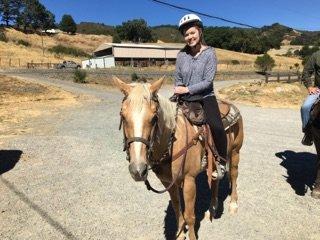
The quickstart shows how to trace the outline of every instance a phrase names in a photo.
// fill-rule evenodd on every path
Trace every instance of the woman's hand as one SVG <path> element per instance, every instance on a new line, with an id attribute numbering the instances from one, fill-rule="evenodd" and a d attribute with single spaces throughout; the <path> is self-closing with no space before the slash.
<path id="1" fill-rule="evenodd" d="M 176 86 L 174 89 L 174 93 L 177 94 L 182 94 L 189 93 L 189 91 L 188 87 L 180 86 Z"/>
<path id="2" fill-rule="evenodd" d="M 310 95 L 313 94 L 315 94 L 320 93 L 320 89 L 317 87 L 308 87 L 308 91 Z"/>

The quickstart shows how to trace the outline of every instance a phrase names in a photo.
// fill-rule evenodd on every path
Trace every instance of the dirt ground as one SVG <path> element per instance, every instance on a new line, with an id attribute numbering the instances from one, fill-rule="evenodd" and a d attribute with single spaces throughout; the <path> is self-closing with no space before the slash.
<path id="1" fill-rule="evenodd" d="M 55 87 L 32 83 L 27 82 L 19 79 L 0 75 L 0 134 L 3 136 L 7 136 L 18 135 L 19 133 L 30 132 L 31 130 L 25 122 L 31 122 L 35 120 L 40 116 L 46 116 L 54 114 L 63 108 L 79 105 L 80 104 L 79 99 L 81 97 Z"/>
<path id="2" fill-rule="evenodd" d="M 39 117 L 44 117 L 58 113 L 61 109 L 81 105 L 81 102 L 85 97 L 81 95 L 76 95 L 56 87 L 27 82 L 21 79 L 0 75 L 0 135 L 9 137 L 29 132 L 33 129 L 27 124 L 35 120 Z M 258 81 L 253 83 L 239 83 L 219 90 L 219 97 L 233 102 L 262 107 L 287 108 L 298 109 L 306 95 L 306 91 L 303 85 L 296 83 L 270 83 L 266 84 Z M 90 88 L 105 90 L 110 90 L 111 86 L 104 86 L 97 84 L 91 84 Z"/>
<path id="3" fill-rule="evenodd" d="M 219 90 L 219 97 L 237 103 L 241 103 L 254 106 L 261 107 L 282 108 L 299 109 L 301 105 L 307 94 L 307 91 L 303 84 L 297 83 L 269 83 L 267 84 L 260 81 L 257 81 L 252 83 L 242 83 L 230 86 Z"/>

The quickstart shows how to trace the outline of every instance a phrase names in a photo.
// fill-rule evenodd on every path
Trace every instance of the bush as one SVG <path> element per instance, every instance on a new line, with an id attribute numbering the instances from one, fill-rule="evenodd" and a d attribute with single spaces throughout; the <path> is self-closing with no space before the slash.
<path id="1" fill-rule="evenodd" d="M 135 72 L 131 74 L 131 81 L 135 82 L 140 78 L 138 76 Z"/>
<path id="2" fill-rule="evenodd" d="M 49 52 L 58 54 L 62 54 L 71 55 L 77 57 L 90 57 L 90 55 L 83 51 L 83 50 L 71 47 L 67 47 L 60 44 L 48 49 Z"/>
<path id="3" fill-rule="evenodd" d="M 231 64 L 234 65 L 239 65 L 240 63 L 240 61 L 238 60 L 231 60 Z"/>
<path id="4" fill-rule="evenodd" d="M 273 58 L 269 55 L 266 53 L 262 56 L 258 56 L 255 61 L 255 67 L 256 67 L 263 72 L 271 71 L 274 66 L 275 66 L 275 62 Z"/>
<path id="5" fill-rule="evenodd" d="M 86 70 L 78 69 L 77 68 L 74 72 L 74 82 L 79 83 L 86 83 L 85 78 L 86 80 L 87 74 Z"/>
<path id="6" fill-rule="evenodd" d="M 19 39 L 21 40 L 18 40 L 17 44 L 20 45 L 24 45 L 22 46 L 29 47 L 30 45 L 30 43 L 26 41 Z"/>
<path id="7" fill-rule="evenodd" d="M 8 40 L 5 34 L 5 33 L 0 30 L 0 41 L 4 42 L 8 42 Z"/>

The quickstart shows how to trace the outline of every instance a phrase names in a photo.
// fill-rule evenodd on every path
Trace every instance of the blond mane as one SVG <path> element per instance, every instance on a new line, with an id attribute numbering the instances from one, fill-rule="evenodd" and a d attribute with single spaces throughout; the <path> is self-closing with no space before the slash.
<path id="1" fill-rule="evenodd" d="M 131 106 L 133 107 L 132 111 L 141 111 L 143 104 L 146 100 L 150 103 L 151 103 L 152 98 L 151 100 L 152 95 L 149 89 L 150 85 L 149 83 L 139 84 L 141 83 L 133 83 L 129 85 L 132 86 L 132 90 L 128 96 L 127 100 L 129 101 Z M 159 122 L 160 120 L 159 125 L 167 128 L 171 130 L 173 130 L 175 126 L 176 105 L 160 94 L 158 92 L 157 97 L 158 95 L 159 105 Z"/>

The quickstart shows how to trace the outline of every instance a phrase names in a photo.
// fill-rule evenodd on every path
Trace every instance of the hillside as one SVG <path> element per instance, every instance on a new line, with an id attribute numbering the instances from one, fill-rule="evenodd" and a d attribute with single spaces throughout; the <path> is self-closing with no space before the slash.
<path id="1" fill-rule="evenodd" d="M 22 67 L 26 66 L 26 62 L 48 62 L 57 63 L 63 60 L 73 60 L 79 63 L 85 58 L 49 53 L 48 49 L 59 44 L 70 47 L 78 48 L 91 55 L 92 53 L 100 44 L 113 41 L 111 36 L 82 34 L 70 35 L 63 33 L 50 36 L 42 36 L 35 34 L 25 34 L 10 28 L 5 30 L 8 42 L 0 42 L 0 67 L 5 68 L 9 66 L 9 62 L 11 58 L 11 67 Z M 258 55 L 242 53 L 217 48 L 216 51 L 219 62 L 218 70 L 235 71 L 254 71 L 254 61 Z M 283 57 L 273 55 L 277 65 L 276 70 L 287 70 L 296 63 L 301 63 L 301 60 L 294 58 Z M 27 47 L 17 43 L 20 39 L 30 44 L 31 45 Z M 235 59 L 241 63 L 239 64 L 231 64 Z M 44 56 L 42 50 L 42 39 L 43 37 Z"/>
<path id="2" fill-rule="evenodd" d="M 18 67 L 20 61 L 20 66 L 26 66 L 26 62 L 48 62 L 57 63 L 63 60 L 73 60 L 80 63 L 82 59 L 79 57 L 75 57 L 67 55 L 50 53 L 48 49 L 60 44 L 68 47 L 72 47 L 80 49 L 86 53 L 91 55 L 93 50 L 103 43 L 112 41 L 112 36 L 82 34 L 70 35 L 64 33 L 60 33 L 50 36 L 47 35 L 43 36 L 36 34 L 26 34 L 8 27 L 4 32 L 9 42 L 4 42 L 0 41 L 0 67 L 8 67 L 11 58 L 11 67 Z M 20 39 L 31 45 L 27 47 L 18 43 Z M 44 54 L 42 53 L 44 48 Z M 42 46 L 42 41 L 43 43 L 43 49 Z"/>

